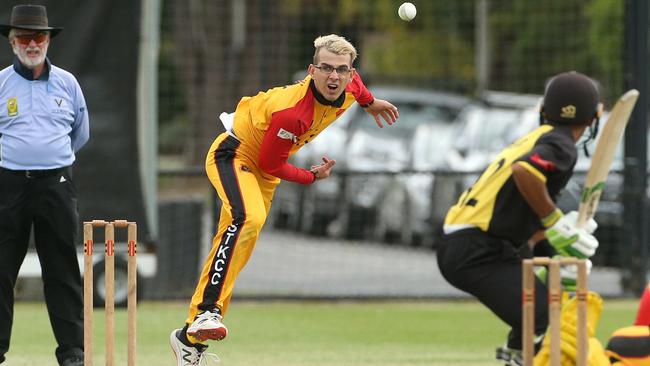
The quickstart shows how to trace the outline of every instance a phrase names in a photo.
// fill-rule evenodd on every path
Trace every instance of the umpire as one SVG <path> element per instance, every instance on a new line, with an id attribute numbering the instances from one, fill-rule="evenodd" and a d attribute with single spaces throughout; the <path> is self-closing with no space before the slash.
<path id="1" fill-rule="evenodd" d="M 89 119 L 83 94 L 77 81 L 72 74 L 51 64 L 46 55 L 50 42 L 62 29 L 49 26 L 45 7 L 37 5 L 18 5 L 13 7 L 9 24 L 0 24 L 0 33 L 7 37 L 15 56 L 13 64 L 0 71 L 0 364 L 9 348 L 13 314 L 14 287 L 19 269 L 27 252 L 30 231 L 33 225 L 36 250 L 41 264 L 45 298 L 52 328 L 58 345 L 56 355 L 59 365 L 68 366 L 83 366 L 83 334 L 81 280 L 74 241 L 78 225 L 76 193 L 71 174 L 71 166 L 75 160 L 75 154 L 89 139 Z"/>

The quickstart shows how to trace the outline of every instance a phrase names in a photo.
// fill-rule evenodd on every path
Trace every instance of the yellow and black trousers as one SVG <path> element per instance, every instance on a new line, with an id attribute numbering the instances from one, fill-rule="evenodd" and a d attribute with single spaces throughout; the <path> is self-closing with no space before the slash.
<path id="1" fill-rule="evenodd" d="M 190 324 L 198 314 L 204 311 L 215 309 L 223 316 L 227 311 L 237 277 L 249 259 L 255 247 L 256 242 L 269 211 L 273 194 L 280 179 L 270 179 L 263 176 L 251 159 L 237 152 L 241 142 L 229 133 L 223 133 L 214 140 L 206 158 L 205 170 L 222 203 L 217 232 L 213 240 L 212 247 L 202 269 L 198 283 L 191 301 L 187 323 Z"/>

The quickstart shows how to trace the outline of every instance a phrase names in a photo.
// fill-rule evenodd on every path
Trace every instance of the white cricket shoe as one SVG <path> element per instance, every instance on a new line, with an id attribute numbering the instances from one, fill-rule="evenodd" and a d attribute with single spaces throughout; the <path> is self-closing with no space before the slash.
<path id="1" fill-rule="evenodd" d="M 227 327 L 221 322 L 222 316 L 215 312 L 210 311 L 206 311 L 195 318 L 191 325 L 187 329 L 186 333 L 201 342 L 209 340 L 223 340 L 227 335 Z"/>
<path id="2" fill-rule="evenodd" d="M 177 366 L 197 366 L 202 365 L 207 366 L 218 363 L 220 360 L 216 354 L 204 352 L 208 346 L 204 345 L 198 345 L 195 347 L 186 345 L 181 342 L 178 336 L 182 330 L 180 329 L 176 329 L 171 332 L 170 337 L 170 344 L 176 358 Z"/>

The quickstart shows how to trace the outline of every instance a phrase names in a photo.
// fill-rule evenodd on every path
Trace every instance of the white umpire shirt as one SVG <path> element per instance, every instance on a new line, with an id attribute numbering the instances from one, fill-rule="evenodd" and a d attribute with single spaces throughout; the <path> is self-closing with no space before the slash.
<path id="1" fill-rule="evenodd" d="M 24 66 L 15 57 L 14 64 L 0 71 L 0 167 L 12 170 L 45 170 L 71 166 L 75 160 L 75 153 L 89 140 L 89 117 L 83 93 L 75 77 L 70 73 L 53 65 L 46 58 L 46 68 L 40 78 L 34 81 L 32 71 Z"/>

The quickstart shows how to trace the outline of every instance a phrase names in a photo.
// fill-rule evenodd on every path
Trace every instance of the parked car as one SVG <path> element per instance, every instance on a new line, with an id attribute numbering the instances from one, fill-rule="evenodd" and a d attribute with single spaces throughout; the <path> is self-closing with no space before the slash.
<path id="1" fill-rule="evenodd" d="M 460 126 L 458 132 L 457 137 L 452 149 L 447 156 L 448 164 L 456 171 L 474 172 L 483 170 L 502 149 L 539 126 L 538 108 L 534 106 L 525 108 L 509 108 L 488 106 L 480 103 L 476 103 L 466 107 L 459 116 L 457 122 Z"/>
<path id="2" fill-rule="evenodd" d="M 350 125 L 346 165 L 346 170 L 354 175 L 349 176 L 344 187 L 343 210 L 333 225 L 333 233 L 350 238 L 365 238 L 388 239 L 396 225 L 400 225 L 399 232 L 401 241 L 414 241 L 416 227 L 422 228 L 423 224 L 418 220 L 417 207 L 423 212 L 423 205 L 408 205 L 414 198 L 413 192 L 420 185 L 431 184 L 426 175 L 405 175 L 403 171 L 414 171 L 416 163 L 423 168 L 425 164 L 435 162 L 436 157 L 422 155 L 433 152 L 442 153 L 436 147 L 445 148 L 451 140 L 445 137 L 445 133 L 452 130 L 453 123 L 462 109 L 471 102 L 468 98 L 448 93 L 401 89 L 380 89 L 375 92 L 380 98 L 389 100 L 400 108 L 400 120 L 388 130 L 380 130 L 373 126 L 372 118 L 366 114 L 359 115 L 360 120 L 366 122 Z M 426 140 L 437 142 L 426 152 Z M 406 203 L 398 206 L 398 202 Z"/>
<path id="3" fill-rule="evenodd" d="M 440 195 L 446 199 L 434 199 L 434 192 L 445 189 L 438 184 L 439 177 L 432 172 L 450 169 L 445 157 L 453 144 L 456 134 L 457 127 L 452 123 L 441 123 L 439 124 L 421 124 L 416 129 L 412 145 L 412 157 L 411 170 L 393 176 L 390 184 L 379 204 L 376 222 L 373 231 L 375 239 L 387 242 L 396 242 L 411 245 L 433 246 L 433 239 L 436 235 L 433 219 L 435 212 L 446 211 L 451 202 L 448 195 Z"/>

